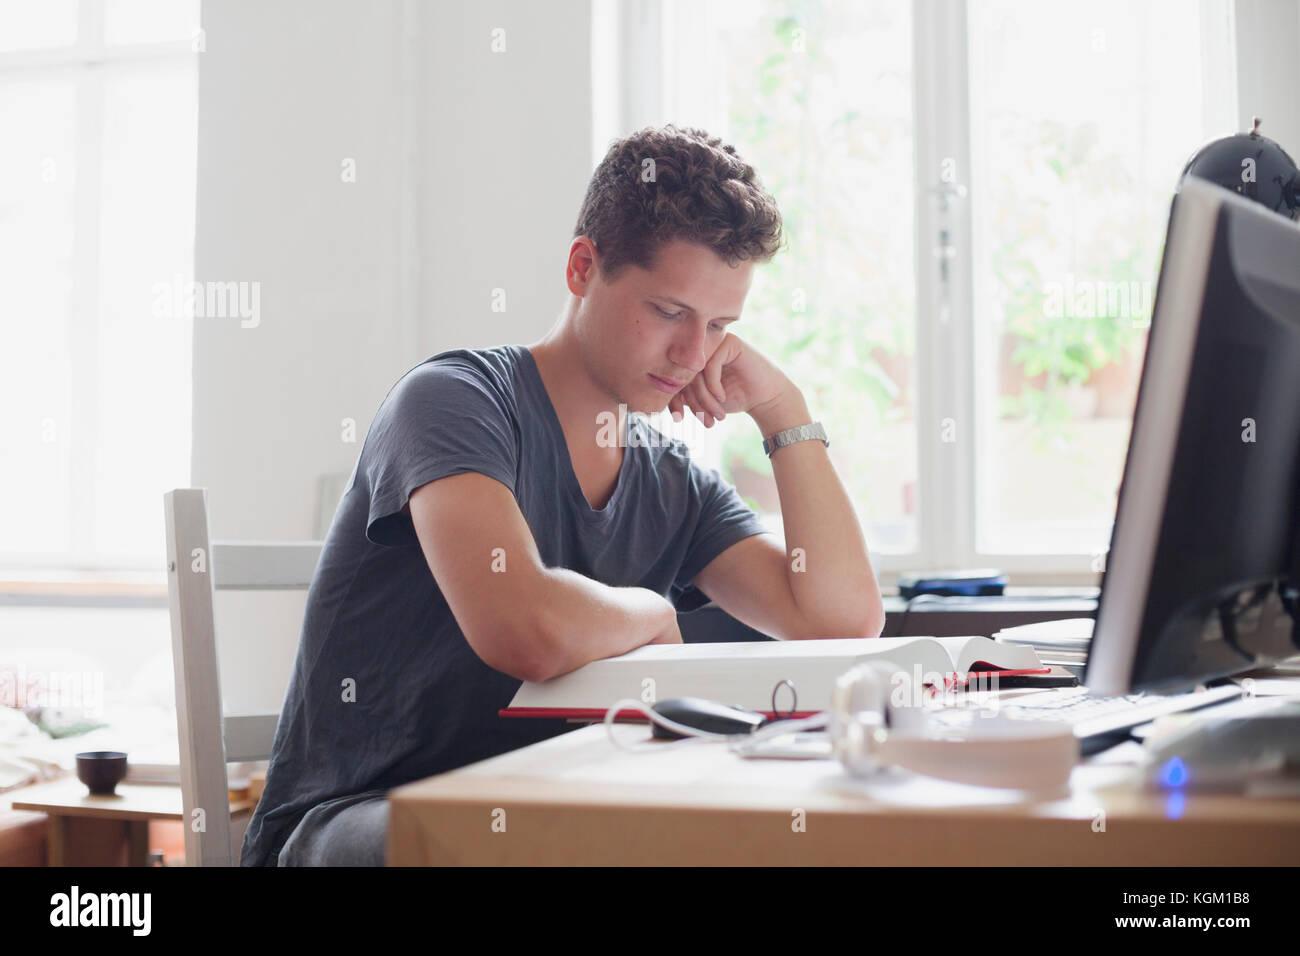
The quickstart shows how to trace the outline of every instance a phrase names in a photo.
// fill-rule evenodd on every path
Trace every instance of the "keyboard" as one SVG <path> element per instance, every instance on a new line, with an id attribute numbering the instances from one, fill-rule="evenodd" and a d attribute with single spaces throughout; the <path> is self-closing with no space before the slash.
<path id="1" fill-rule="evenodd" d="M 1165 715 L 1194 710 L 1241 698 L 1244 691 L 1232 683 L 1206 690 L 1167 696 L 1140 694 L 1117 697 L 1091 696 L 1085 687 L 1049 689 L 1022 694 L 1000 700 L 996 703 L 997 711 L 1019 719 L 1046 719 L 1064 721 L 1070 724 L 1084 756 L 1106 749 L 1121 741 L 1116 739 L 1121 733 Z M 741 741 L 732 744 L 733 750 L 745 757 L 828 758 L 834 755 L 826 730 L 785 734 L 755 742 Z M 934 727 L 964 732 L 983 713 L 989 712 L 988 705 L 979 707 L 959 706 L 937 708 L 929 715 Z"/>
<path id="2" fill-rule="evenodd" d="M 1022 719 L 1050 719 L 1063 720 L 1071 724 L 1076 738 L 1082 740 L 1110 736 L 1167 715 L 1196 709 L 1241 697 L 1243 690 L 1233 683 L 1204 690 L 1166 696 L 1142 694 L 1113 697 L 1090 696 L 1084 687 L 1052 689 L 1016 696 L 999 702 L 999 709 L 1011 716 Z"/>

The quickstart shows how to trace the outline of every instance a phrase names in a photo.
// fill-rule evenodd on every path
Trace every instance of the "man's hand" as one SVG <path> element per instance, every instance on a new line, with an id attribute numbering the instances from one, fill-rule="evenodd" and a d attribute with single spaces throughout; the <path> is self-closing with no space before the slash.
<path id="1" fill-rule="evenodd" d="M 674 421 L 681 421 L 683 414 L 687 405 L 707 428 L 730 413 L 747 411 L 763 429 L 765 419 L 775 419 L 782 408 L 793 404 L 798 391 L 790 380 L 777 366 L 751 345 L 747 344 L 733 333 L 728 333 L 700 372 L 680 391 L 670 399 L 668 406 Z"/>
<path id="2" fill-rule="evenodd" d="M 882 632 L 884 616 L 878 587 L 857 516 L 821 441 L 802 441 L 773 452 L 772 466 L 780 501 L 786 543 L 780 548 L 756 535 L 733 545 L 697 574 L 696 585 L 730 615 L 777 637 L 876 637 Z M 702 369 L 667 405 L 678 422 L 688 405 L 706 428 L 733 412 L 748 412 L 765 438 L 812 420 L 803 394 L 778 367 L 754 348 L 729 332 Z"/>

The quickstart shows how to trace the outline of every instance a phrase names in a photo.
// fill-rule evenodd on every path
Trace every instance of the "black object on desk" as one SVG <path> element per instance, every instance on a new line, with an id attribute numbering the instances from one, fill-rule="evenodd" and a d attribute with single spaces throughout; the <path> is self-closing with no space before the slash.
<path id="1" fill-rule="evenodd" d="M 1006 676 L 999 676 L 994 672 L 986 672 L 993 676 L 986 678 L 977 677 L 969 681 L 966 690 L 991 690 L 995 678 L 997 690 L 1010 689 L 1074 687 L 1079 686 L 1078 678 L 1072 674 L 1064 671 L 1060 673 L 1044 674 L 1018 674 Z"/>
<path id="2" fill-rule="evenodd" d="M 910 599 L 922 594 L 931 594 L 945 596 L 993 596 L 1002 595 L 1009 579 L 1006 575 L 995 569 L 940 571 L 901 575 L 898 580 L 899 596 Z"/>
<path id="3" fill-rule="evenodd" d="M 655 712 L 676 723 L 709 733 L 726 734 L 749 734 L 766 721 L 763 714 L 700 698 L 684 697 L 657 702 L 652 708 Z M 684 736 L 652 722 L 652 736 L 659 739 L 679 739 Z"/>

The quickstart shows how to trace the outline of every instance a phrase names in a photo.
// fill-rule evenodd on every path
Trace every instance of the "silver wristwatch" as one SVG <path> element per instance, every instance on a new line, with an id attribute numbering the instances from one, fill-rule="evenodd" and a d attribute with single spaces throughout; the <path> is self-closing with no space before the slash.
<path id="1" fill-rule="evenodd" d="M 766 454 L 770 457 L 776 449 L 801 441 L 815 439 L 822 440 L 827 448 L 830 444 L 821 422 L 813 422 L 787 429 L 763 440 L 763 448 Z"/>

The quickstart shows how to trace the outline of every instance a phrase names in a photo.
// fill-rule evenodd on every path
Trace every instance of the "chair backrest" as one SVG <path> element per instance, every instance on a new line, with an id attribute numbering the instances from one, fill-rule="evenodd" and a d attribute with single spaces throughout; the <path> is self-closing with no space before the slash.
<path id="1" fill-rule="evenodd" d="M 164 493 L 169 600 L 176 692 L 181 787 L 184 813 L 186 865 L 213 866 L 238 865 L 240 846 L 233 845 L 226 763 L 269 759 L 279 714 L 223 715 L 216 646 L 214 596 L 216 590 L 279 590 L 308 588 L 324 542 L 273 542 L 209 541 L 205 488 L 186 488 Z"/>

